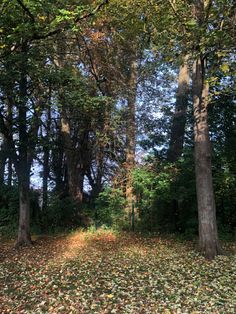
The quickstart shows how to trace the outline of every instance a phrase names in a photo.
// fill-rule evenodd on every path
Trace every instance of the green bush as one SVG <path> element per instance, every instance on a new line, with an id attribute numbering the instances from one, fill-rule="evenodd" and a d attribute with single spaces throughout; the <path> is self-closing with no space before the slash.
<path id="1" fill-rule="evenodd" d="M 115 229 L 126 229 L 127 225 L 127 221 L 125 213 L 125 207 L 126 203 L 123 191 L 120 189 L 115 189 L 110 187 L 106 187 L 103 192 L 101 192 L 96 200 L 95 205 L 94 220 L 98 227 L 103 225 L 108 227 L 112 227 Z"/>
<path id="2" fill-rule="evenodd" d="M 174 164 L 172 163 L 154 161 L 151 163 L 135 169 L 133 173 L 133 184 L 137 202 L 136 207 L 138 211 L 139 218 L 138 225 L 139 229 L 151 231 L 160 231 L 165 233 L 182 232 L 196 233 L 197 229 L 197 220 L 196 201 L 193 164 L 191 160 L 186 158 L 184 162 L 180 161 Z"/>

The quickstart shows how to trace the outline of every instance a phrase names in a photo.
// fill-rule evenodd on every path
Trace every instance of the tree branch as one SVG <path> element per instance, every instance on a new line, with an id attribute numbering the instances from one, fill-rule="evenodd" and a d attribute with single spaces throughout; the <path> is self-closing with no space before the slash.
<path id="1" fill-rule="evenodd" d="M 33 15 L 30 11 L 25 5 L 23 2 L 24 1 L 18 0 L 17 1 L 18 3 L 30 18 L 33 23 L 35 23 L 35 19 Z"/>
<path id="2" fill-rule="evenodd" d="M 76 19 L 75 20 L 76 24 L 77 23 L 80 21 L 88 18 L 95 15 L 97 12 L 101 10 L 103 6 L 107 5 L 109 2 L 109 0 L 106 0 L 104 1 L 98 5 L 97 5 L 93 11 L 88 13 L 81 17 L 79 17 Z"/>
<path id="3" fill-rule="evenodd" d="M 173 12 L 180 23 L 183 27 L 185 32 L 186 29 L 186 26 L 182 21 L 175 7 L 173 2 L 171 1 L 173 0 L 168 0 L 169 3 Z"/>
<path id="4" fill-rule="evenodd" d="M 101 87 L 101 80 L 100 80 L 98 75 L 94 64 L 92 55 L 90 50 L 87 44 L 87 42 L 83 35 L 81 33 L 81 37 L 86 49 L 87 54 L 89 58 L 90 68 L 90 72 L 93 76 L 96 82 L 96 84 L 99 90 L 102 94 L 104 97 L 105 95 L 103 89 Z"/>
<path id="5" fill-rule="evenodd" d="M 38 40 L 45 39 L 52 36 L 60 33 L 65 30 L 69 28 L 69 25 L 66 25 L 59 27 L 56 29 L 47 33 L 48 34 L 41 34 L 43 35 L 37 34 L 36 33 L 32 36 L 31 40 Z M 95 9 L 88 13 L 80 17 L 78 17 L 73 21 L 76 23 L 78 23 L 85 19 L 86 19 L 93 16 L 99 11 L 106 5 L 109 3 L 109 0 L 104 0 L 104 1 L 95 7 Z"/>

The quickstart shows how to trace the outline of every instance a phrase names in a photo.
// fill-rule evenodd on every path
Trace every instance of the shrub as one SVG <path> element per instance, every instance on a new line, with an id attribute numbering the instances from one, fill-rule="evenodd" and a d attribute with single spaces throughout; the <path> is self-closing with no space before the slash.
<path id="1" fill-rule="evenodd" d="M 115 229 L 122 229 L 127 227 L 127 221 L 125 213 L 125 207 L 126 203 L 123 191 L 121 189 L 117 189 L 108 187 L 101 192 L 96 200 L 95 205 L 94 219 L 98 226 L 104 225 L 108 227 L 112 227 Z"/>

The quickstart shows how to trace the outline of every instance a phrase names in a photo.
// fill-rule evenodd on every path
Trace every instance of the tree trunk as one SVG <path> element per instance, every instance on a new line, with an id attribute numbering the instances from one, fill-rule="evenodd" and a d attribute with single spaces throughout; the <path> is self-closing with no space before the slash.
<path id="1" fill-rule="evenodd" d="M 68 180 L 68 187 L 70 195 L 79 207 L 83 200 L 83 187 L 85 171 L 84 166 L 84 161 L 82 157 L 82 152 L 76 146 L 76 145 L 72 139 L 71 133 L 70 120 L 70 115 L 68 115 L 68 105 L 67 105 L 64 93 L 64 85 L 59 90 L 59 98 L 62 105 L 61 108 L 61 131 L 66 161 Z M 62 51 L 64 55 L 66 50 L 68 51 L 69 46 L 65 44 L 65 38 L 58 43 L 56 48 L 58 51 L 58 56 L 55 57 L 54 61 L 57 67 L 60 69 L 73 66 L 70 59 L 68 57 L 69 55 L 63 59 L 61 56 Z"/>
<path id="2" fill-rule="evenodd" d="M 9 157 L 8 162 L 8 173 L 7 180 L 7 184 L 10 188 L 12 185 L 13 174 L 12 163 L 12 158 Z"/>
<path id="3" fill-rule="evenodd" d="M 20 212 L 19 223 L 18 236 L 16 246 L 27 245 L 31 245 L 32 243 L 30 233 L 30 211 L 29 190 L 29 182 L 27 178 L 21 178 L 21 182 L 19 185 L 19 192 Z"/>
<path id="4" fill-rule="evenodd" d="M 47 110 L 47 118 L 46 129 L 46 133 L 44 141 L 43 150 L 44 155 L 43 164 L 43 191 L 42 209 L 44 212 L 47 208 L 48 202 L 48 179 L 50 171 L 49 162 L 50 153 L 49 146 L 50 137 L 51 119 L 51 108 L 49 107 Z M 50 97 L 51 99 L 51 88 L 49 92 Z M 49 104 L 50 105 L 50 101 Z"/>
<path id="5" fill-rule="evenodd" d="M 42 191 L 43 195 L 42 200 L 42 209 L 44 212 L 47 208 L 48 198 L 48 186 L 49 168 L 49 150 L 48 143 L 46 143 L 43 148 L 44 157 L 43 162 L 43 184 Z"/>
<path id="6" fill-rule="evenodd" d="M 7 158 L 6 153 L 6 149 L 7 145 L 6 141 L 3 134 L 2 136 L 1 134 L 2 145 L 1 143 L 0 152 L 0 185 L 1 187 L 4 183 L 4 178 L 6 162 Z"/>
<path id="7" fill-rule="evenodd" d="M 19 116 L 19 163 L 17 169 L 18 174 L 19 192 L 19 198 L 20 210 L 19 221 L 18 238 L 15 246 L 28 245 L 32 243 L 30 233 L 30 200 L 29 196 L 30 176 L 30 166 L 28 160 L 28 145 L 27 118 L 27 85 L 26 68 L 27 60 L 23 60 L 27 57 L 27 48 L 23 44 L 22 51 L 21 78 L 19 84 L 19 102 L 18 106 Z"/>
<path id="8" fill-rule="evenodd" d="M 62 109 L 62 113 L 61 126 L 62 136 L 64 140 L 65 153 L 66 157 L 66 161 L 68 174 L 68 178 L 69 192 L 73 199 L 80 205 L 83 199 L 83 191 L 84 171 L 83 166 L 80 160 L 79 156 L 79 152 L 73 146 L 70 136 L 70 126 L 67 118 L 66 117 L 65 109 L 63 107 Z"/>
<path id="9" fill-rule="evenodd" d="M 64 193 L 66 189 L 65 186 L 65 175 L 65 171 L 64 152 L 63 141 L 62 139 L 61 130 L 60 128 L 56 126 L 55 130 L 56 134 L 55 144 L 54 145 L 51 153 L 52 155 L 51 160 L 52 158 L 52 170 L 54 174 L 55 178 L 55 191 L 60 195 Z"/>
<path id="10" fill-rule="evenodd" d="M 206 60 L 202 60 L 199 56 L 193 64 L 193 95 L 194 117 L 195 124 L 194 125 L 195 158 L 196 185 L 198 208 L 199 230 L 199 249 L 208 259 L 212 259 L 221 252 L 218 237 L 216 218 L 215 202 L 213 188 L 211 162 L 211 145 L 209 136 L 207 107 L 208 103 L 208 84 L 205 80 L 205 64 Z"/>
<path id="11" fill-rule="evenodd" d="M 178 87 L 176 98 L 175 110 L 172 125 L 171 132 L 169 149 L 167 155 L 167 160 L 171 162 L 176 162 L 181 155 L 183 151 L 184 136 L 185 132 L 186 116 L 186 112 L 188 104 L 189 92 L 189 76 L 188 63 L 188 58 L 187 54 L 183 59 L 183 65 L 182 63 L 179 70 Z"/>
<path id="12" fill-rule="evenodd" d="M 167 161 L 172 162 L 176 162 L 181 156 L 183 152 L 184 137 L 185 133 L 186 117 L 186 111 L 188 106 L 189 92 L 189 81 L 190 79 L 189 74 L 188 63 L 189 55 L 184 55 L 182 62 L 184 62 L 180 65 L 179 72 L 178 83 L 178 87 L 176 95 L 175 112 L 174 112 L 171 130 L 170 137 L 170 141 L 169 148 L 167 152 Z M 175 231 L 178 231 L 178 220 L 179 212 L 178 199 L 173 199 L 170 205 L 172 209 L 172 213 L 174 222 Z"/>
<path id="13" fill-rule="evenodd" d="M 14 102 L 14 100 L 11 94 L 13 87 L 11 85 L 9 90 L 8 89 L 7 98 L 7 120 L 6 124 L 10 133 L 12 138 L 13 138 L 13 114 L 12 110 Z M 8 170 L 7 184 L 10 188 L 12 184 L 13 171 L 12 167 L 13 163 L 13 161 L 10 150 L 10 147 L 8 147 L 8 156 L 9 154 L 8 162 L 8 166 L 7 164 Z M 11 88 L 12 87 L 12 90 Z"/>
<path id="14" fill-rule="evenodd" d="M 134 229 L 135 217 L 136 215 L 134 207 L 133 189 L 132 174 L 135 164 L 135 158 L 136 136 L 136 124 L 135 120 L 136 102 L 136 96 L 137 74 L 137 63 L 133 60 L 130 65 L 130 70 L 128 82 L 129 92 L 128 90 L 127 107 L 127 119 L 126 124 L 127 122 L 126 133 L 126 192 L 126 200 L 127 204 L 126 209 L 127 213 L 130 218 L 130 224 L 132 229 Z"/>

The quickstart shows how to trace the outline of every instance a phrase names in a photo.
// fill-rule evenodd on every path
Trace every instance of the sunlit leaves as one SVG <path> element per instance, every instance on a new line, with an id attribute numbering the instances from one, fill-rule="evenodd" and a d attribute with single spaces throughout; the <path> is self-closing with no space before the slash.
<path id="1" fill-rule="evenodd" d="M 229 64 L 225 63 L 223 63 L 220 67 L 221 71 L 225 74 L 229 72 L 230 69 Z"/>

